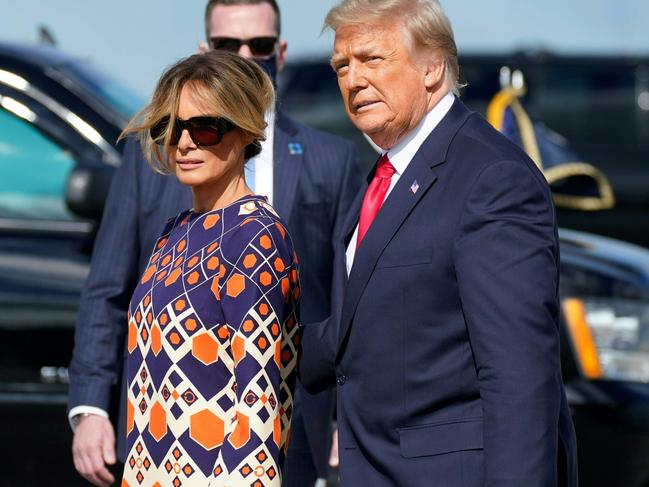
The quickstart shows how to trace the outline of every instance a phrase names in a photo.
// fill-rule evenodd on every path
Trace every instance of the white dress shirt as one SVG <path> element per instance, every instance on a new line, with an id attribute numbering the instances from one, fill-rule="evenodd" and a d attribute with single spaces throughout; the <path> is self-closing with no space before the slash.
<path id="1" fill-rule="evenodd" d="M 386 151 L 384 150 L 382 154 L 386 152 L 391 163 L 396 170 L 391 179 L 391 183 L 384 201 L 388 198 L 393 189 L 415 155 L 423 143 L 448 112 L 453 104 L 455 97 L 450 91 L 426 114 L 415 128 L 405 135 L 405 137 L 394 146 Z M 358 231 L 358 223 L 346 250 L 346 262 L 347 274 L 350 274 L 355 254 Z"/>
<path id="2" fill-rule="evenodd" d="M 267 128 L 266 129 L 266 140 L 261 142 L 261 153 L 247 161 L 245 167 L 245 175 L 246 181 L 255 194 L 267 197 L 269 204 L 273 205 L 273 185 L 274 181 L 273 160 L 274 131 L 275 123 L 275 113 L 273 108 L 266 115 Z"/>

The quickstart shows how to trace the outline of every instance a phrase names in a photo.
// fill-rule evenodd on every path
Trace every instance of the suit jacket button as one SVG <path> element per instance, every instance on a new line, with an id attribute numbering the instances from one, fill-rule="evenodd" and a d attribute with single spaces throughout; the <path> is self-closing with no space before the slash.
<path id="1" fill-rule="evenodd" d="M 347 379 L 346 376 L 341 374 L 337 376 L 337 382 L 338 386 L 340 386 L 344 385 Z"/>

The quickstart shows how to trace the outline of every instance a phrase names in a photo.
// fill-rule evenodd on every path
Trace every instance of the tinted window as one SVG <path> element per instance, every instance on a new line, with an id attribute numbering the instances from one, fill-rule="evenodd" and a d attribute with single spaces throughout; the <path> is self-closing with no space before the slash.
<path id="1" fill-rule="evenodd" d="M 561 65 L 530 68 L 530 93 L 528 104 L 531 114 L 567 138 L 584 159 L 597 165 L 634 166 L 646 165 L 649 148 L 647 137 L 649 130 L 649 111 L 642 110 L 638 105 L 636 68 L 632 66 L 590 66 Z"/>
<path id="2" fill-rule="evenodd" d="M 491 98 L 498 90 L 498 74 L 501 64 L 520 68 L 524 73 L 528 88 L 524 103 L 531 116 L 566 138 L 583 160 L 602 168 L 609 174 L 624 167 L 637 169 L 646 168 L 649 157 L 649 67 L 640 65 L 606 62 L 563 61 L 555 63 L 541 62 L 537 64 L 527 61 L 519 63 L 504 58 L 487 63 L 476 61 L 465 61 L 461 68 L 461 77 L 469 83 L 463 94 L 464 101 L 474 109 L 484 113 Z"/>
<path id="3" fill-rule="evenodd" d="M 73 219 L 72 215 L 65 206 L 64 195 L 66 179 L 75 162 L 70 154 L 41 133 L 32 125 L 0 107 L 0 218 L 59 219 Z"/>
<path id="4" fill-rule="evenodd" d="M 499 79 L 500 63 L 463 63 L 460 67 L 460 77 L 461 83 L 465 85 L 461 92 L 463 101 L 473 110 L 485 114 L 489 103 L 493 96 L 500 90 Z"/>

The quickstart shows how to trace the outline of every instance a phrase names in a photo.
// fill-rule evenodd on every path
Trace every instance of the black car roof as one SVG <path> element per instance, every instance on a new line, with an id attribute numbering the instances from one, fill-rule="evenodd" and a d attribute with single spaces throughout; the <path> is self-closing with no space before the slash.
<path id="1" fill-rule="evenodd" d="M 26 78 L 33 84 L 65 104 L 71 103 L 79 109 L 96 124 L 110 124 L 109 130 L 118 134 L 128 121 L 124 114 L 93 92 L 92 86 L 80 77 L 77 70 L 78 66 L 88 64 L 83 57 L 70 55 L 54 46 L 43 44 L 34 44 L 0 41 L 0 69 L 6 69 Z M 113 140 L 117 136 L 111 132 L 109 139 Z M 87 112 L 86 107 L 100 116 Z M 76 98 L 80 102 L 74 101 L 71 97 Z"/>
<path id="2" fill-rule="evenodd" d="M 69 62 L 76 59 L 53 46 L 41 44 L 21 44 L 3 41 L 0 41 L 0 56 L 7 58 L 12 58 L 14 61 L 41 67 L 43 68 Z"/>

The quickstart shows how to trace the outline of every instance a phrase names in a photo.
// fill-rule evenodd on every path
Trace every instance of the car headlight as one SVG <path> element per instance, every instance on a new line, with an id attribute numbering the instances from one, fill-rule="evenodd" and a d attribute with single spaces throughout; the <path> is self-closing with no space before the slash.
<path id="1" fill-rule="evenodd" d="M 605 379 L 649 383 L 649 302 L 600 298 L 566 298 L 562 303 L 569 333 L 581 370 L 585 377 L 593 379 Z"/>

